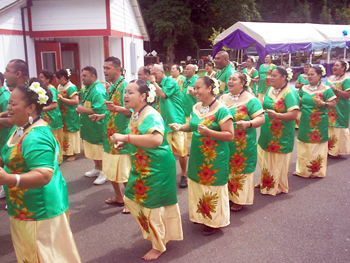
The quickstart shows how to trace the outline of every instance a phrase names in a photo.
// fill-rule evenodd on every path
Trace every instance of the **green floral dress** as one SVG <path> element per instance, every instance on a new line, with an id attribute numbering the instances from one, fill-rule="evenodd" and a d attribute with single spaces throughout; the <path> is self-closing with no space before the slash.
<path id="1" fill-rule="evenodd" d="M 298 77 L 297 82 L 301 84 L 307 85 L 309 84 L 308 77 L 308 76 L 304 74 L 300 74 Z"/>
<path id="2" fill-rule="evenodd" d="M 62 116 L 63 124 L 63 128 L 64 132 L 74 132 L 79 131 L 80 125 L 79 119 L 79 115 L 76 112 L 77 105 L 72 106 L 58 100 L 58 105 L 60 109 Z M 64 87 L 60 85 L 58 87 L 58 94 L 62 95 L 63 98 L 68 98 L 70 99 L 79 93 L 76 86 L 70 82 L 69 83 L 64 86 L 66 87 Z"/>
<path id="3" fill-rule="evenodd" d="M 107 98 L 107 94 L 105 89 L 100 82 L 97 80 L 88 87 L 83 86 L 81 90 L 80 96 L 82 101 L 83 106 L 92 110 L 97 114 L 104 114 L 106 110 L 104 102 Z M 103 120 L 96 122 L 92 122 L 88 114 L 80 114 L 80 123 L 81 127 L 80 130 L 82 139 L 92 144 L 103 145 L 103 135 L 102 131 L 103 127 Z"/>
<path id="4" fill-rule="evenodd" d="M 335 97 L 334 93 L 331 88 L 321 91 L 311 91 L 308 89 L 308 85 L 302 87 L 299 91 L 299 95 L 301 99 L 302 106 L 301 107 L 301 114 L 300 125 L 297 139 L 305 143 L 322 143 L 328 141 L 328 109 L 324 107 L 317 107 L 314 100 L 317 98 L 323 101 L 332 101 Z"/>
<path id="5" fill-rule="evenodd" d="M 256 129 L 249 128 L 245 130 L 237 129 L 235 123 L 242 120 L 246 121 L 250 121 L 264 112 L 261 104 L 259 100 L 251 95 L 247 100 L 239 103 L 228 106 L 234 120 L 234 138 L 232 142 L 229 142 L 230 154 L 229 168 L 230 174 L 228 184 L 228 189 L 230 194 L 239 196 L 239 191 L 243 189 L 243 185 L 247 176 L 243 175 L 255 172 L 257 161 L 257 146 Z"/>
<path id="6" fill-rule="evenodd" d="M 291 121 L 284 121 L 276 119 L 269 119 L 267 112 L 265 112 L 265 123 L 261 127 L 261 132 L 258 143 L 263 150 L 268 152 L 275 153 L 289 153 L 293 151 L 294 144 L 295 130 L 295 120 Z M 264 99 L 263 106 L 264 110 L 270 109 L 275 111 L 278 113 L 286 113 L 299 108 L 299 98 L 297 92 L 288 86 L 279 93 L 277 97 L 272 93 L 273 87 L 271 87 L 268 89 Z"/>
<path id="7" fill-rule="evenodd" d="M 61 115 L 60 107 L 57 107 L 57 108 L 50 111 L 43 111 L 41 117 L 47 122 L 49 126 L 52 130 L 61 129 L 63 126 L 62 113 Z M 57 102 L 58 104 L 57 95 L 57 91 L 55 87 L 51 85 L 48 87 L 52 94 L 52 102 Z"/>
<path id="8" fill-rule="evenodd" d="M 10 97 L 10 93 L 8 92 L 4 86 L 0 88 L 0 113 L 3 112 L 7 111 L 8 102 Z M 11 130 L 11 128 L 4 128 L 0 129 L 0 153 L 3 146 L 7 141 L 8 136 Z"/>
<path id="9" fill-rule="evenodd" d="M 4 161 L 4 168 L 7 173 L 16 174 L 23 174 L 37 168 L 46 168 L 53 171 L 53 175 L 51 181 L 43 187 L 28 189 L 4 186 L 6 194 L 7 204 L 7 212 L 12 218 L 20 220 L 29 221 L 43 220 L 55 217 L 65 212 L 68 208 L 68 197 L 66 183 L 58 167 L 59 148 L 57 143 L 51 132 L 49 126 L 37 126 L 25 132 L 16 144 L 10 146 L 6 143 L 1 153 L 2 158 Z M 14 127 L 13 134 L 15 133 L 16 127 Z M 10 142 L 13 135 L 9 139 Z"/>
<path id="10" fill-rule="evenodd" d="M 157 132 L 163 135 L 163 141 L 161 145 L 156 148 L 137 147 L 130 144 L 131 152 L 131 157 L 132 167 L 130 173 L 128 182 L 125 191 L 125 196 L 144 207 L 152 209 L 164 206 L 172 205 L 177 203 L 176 186 L 176 170 L 175 159 L 171 151 L 166 138 L 164 122 L 159 113 L 153 109 L 148 114 L 136 122 L 130 122 L 129 126 L 130 134 L 133 135 L 143 135 Z"/>
<path id="11" fill-rule="evenodd" d="M 268 76 L 270 77 L 272 72 L 277 66 L 273 64 L 268 65 L 264 64 L 262 64 L 259 69 L 259 80 L 258 89 L 258 93 L 265 94 L 267 90 L 270 86 L 270 80 L 266 80 L 267 75 Z"/>
<path id="12" fill-rule="evenodd" d="M 214 139 L 209 137 L 203 136 L 198 133 L 198 125 L 201 124 L 212 130 L 221 131 L 220 126 L 223 123 L 232 118 L 229 110 L 221 103 L 211 112 L 202 115 L 196 108 L 197 104 L 193 106 L 193 110 L 190 122 L 190 127 L 193 133 L 192 138 L 191 150 L 189 159 L 188 178 L 199 184 L 207 185 L 220 186 L 227 184 L 229 171 L 227 163 L 229 162 L 229 149 L 228 142 Z"/>
<path id="13" fill-rule="evenodd" d="M 244 74 L 245 74 L 249 75 L 251 79 L 254 79 L 258 77 L 259 75 L 259 74 L 258 70 L 253 67 L 252 67 L 250 71 L 248 72 L 247 68 L 244 68 L 242 72 Z M 250 86 L 254 94 L 257 95 L 257 91 L 256 87 L 257 83 L 252 81 L 251 80 Z"/>
<path id="14" fill-rule="evenodd" d="M 127 145 L 125 148 L 119 151 L 115 148 L 110 138 L 114 133 L 118 133 L 125 134 L 127 133 L 128 125 L 130 119 L 124 115 L 116 112 L 111 112 L 106 109 L 105 117 L 103 123 L 104 123 L 103 128 L 103 142 L 104 152 L 111 154 L 124 154 L 129 152 Z M 108 101 L 112 101 L 115 105 L 124 107 L 124 96 L 125 90 L 127 83 L 123 77 L 121 76 L 109 89 L 108 97 Z"/>

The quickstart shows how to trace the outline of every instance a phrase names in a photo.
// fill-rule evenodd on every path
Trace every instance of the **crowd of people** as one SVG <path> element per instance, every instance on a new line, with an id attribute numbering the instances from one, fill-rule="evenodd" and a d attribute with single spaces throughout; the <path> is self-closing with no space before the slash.
<path id="1" fill-rule="evenodd" d="M 289 192 L 288 175 L 297 127 L 297 161 L 294 175 L 306 178 L 320 178 L 326 176 L 327 158 L 350 154 L 349 116 L 350 112 L 350 81 L 345 74 L 349 66 L 346 61 L 337 61 L 333 67 L 333 74 L 324 85 L 320 80 L 326 75 L 324 67 L 305 64 L 304 73 L 299 76 L 295 89 L 290 86 L 291 70 L 272 64 L 270 55 L 266 55 L 265 62 L 258 70 L 254 68 L 255 58 L 249 57 L 244 72 L 237 72 L 232 66 L 227 52 L 222 51 L 215 55 L 214 62 L 207 62 L 205 75 L 199 77 L 197 65 L 189 64 L 184 68 L 173 64 L 168 77 L 161 65 L 144 66 L 138 70 L 138 79 L 126 82 L 120 60 L 115 57 L 106 57 L 103 68 L 107 86 L 103 86 L 98 79 L 96 68 L 89 66 L 83 68 L 81 75 L 83 85 L 80 91 L 70 80 L 70 69 L 61 69 L 54 73 L 45 69 L 40 72 L 37 78 L 29 78 L 28 67 L 24 61 L 17 59 L 9 61 L 4 75 L 0 74 L 0 144 L 2 163 L 0 181 L 7 200 L 7 210 L 10 217 L 12 240 L 18 262 L 81 262 L 69 224 L 68 196 L 66 183 L 59 169 L 59 163 L 75 161 L 81 150 L 81 140 L 86 158 L 93 160 L 95 168 L 85 173 L 85 177 L 97 177 L 93 184 L 100 185 L 110 180 L 115 195 L 105 200 L 107 204 L 123 207 L 123 213 L 132 215 L 140 226 L 143 237 L 152 243 L 152 249 L 143 256 L 143 260 L 155 260 L 164 252 L 168 241 L 183 239 L 180 208 L 177 202 L 176 163 L 174 155 L 178 156 L 181 172 L 179 188 L 188 188 L 190 222 L 203 225 L 202 235 L 213 235 L 217 229 L 230 225 L 230 211 L 238 211 L 254 202 L 254 187 L 259 187 L 261 194 L 274 196 Z M 261 169 L 261 180 L 255 185 L 254 176 L 257 162 Z M 55 77 L 58 87 L 51 86 Z M 258 127 L 261 135 L 257 138 Z"/>

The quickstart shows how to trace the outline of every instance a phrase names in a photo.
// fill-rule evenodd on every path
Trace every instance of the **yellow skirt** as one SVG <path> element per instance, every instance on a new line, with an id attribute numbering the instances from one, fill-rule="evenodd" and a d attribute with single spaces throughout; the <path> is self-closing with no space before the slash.
<path id="1" fill-rule="evenodd" d="M 265 151 L 258 145 L 258 162 L 261 169 L 261 184 L 260 188 L 261 194 L 266 194 L 275 196 L 279 190 L 284 193 L 288 193 L 289 189 L 288 182 L 288 171 L 291 163 L 292 153 L 282 154 L 284 153 L 273 153 Z"/>
<path id="2" fill-rule="evenodd" d="M 65 156 L 71 156 L 77 154 L 78 154 L 81 152 L 80 133 L 81 132 L 77 131 L 75 132 L 63 132 L 63 145 L 62 143 L 63 150 L 62 154 Z"/>
<path id="3" fill-rule="evenodd" d="M 231 201 L 236 204 L 241 205 L 252 205 L 254 200 L 254 173 L 250 173 L 246 174 L 230 174 L 229 177 L 228 187 L 229 197 L 230 201 Z"/>
<path id="4" fill-rule="evenodd" d="M 60 165 L 62 163 L 63 159 L 63 154 L 62 156 L 63 150 L 62 146 L 63 144 L 63 139 L 64 135 L 63 132 L 63 128 L 58 129 L 52 130 L 52 133 L 56 140 L 59 146 L 60 150 L 59 158 L 58 160 Z"/>
<path id="5" fill-rule="evenodd" d="M 169 241 L 179 241 L 183 240 L 183 236 L 181 220 L 181 216 L 178 204 L 151 209 L 143 207 L 132 200 L 124 196 L 124 201 L 125 205 L 130 211 L 132 215 L 138 223 L 141 229 L 144 238 L 152 242 L 152 248 L 161 252 L 166 251 L 166 243 Z"/>
<path id="6" fill-rule="evenodd" d="M 81 261 L 69 223 L 68 210 L 66 211 L 67 212 L 53 218 L 40 221 L 24 221 L 11 218 L 10 220 L 11 228 L 11 234 L 17 260 L 20 263 L 26 262 L 31 263 L 67 262 L 72 263 L 80 263 Z"/>
<path id="7" fill-rule="evenodd" d="M 230 224 L 230 210 L 229 203 L 228 188 L 227 184 L 220 186 L 213 186 L 203 185 L 188 179 L 188 188 L 189 210 L 189 215 L 190 221 L 206 225 L 213 228 L 217 228 L 224 227 Z"/>
<path id="8" fill-rule="evenodd" d="M 124 183 L 128 181 L 130 171 L 131 167 L 131 162 L 130 153 L 124 154 L 115 154 L 115 155 L 104 152 L 103 151 L 102 158 L 102 170 L 107 179 L 113 182 L 120 183 Z"/>
<path id="9" fill-rule="evenodd" d="M 305 143 L 298 140 L 297 143 L 297 156 L 296 169 L 295 173 L 299 176 L 307 178 L 311 175 L 314 175 L 318 177 L 326 177 L 327 158 L 328 146 L 328 142 L 321 143 L 317 144 L 309 143 Z"/>
<path id="10" fill-rule="evenodd" d="M 258 98 L 257 96 L 258 100 L 262 103 L 260 104 L 263 104 L 263 100 L 264 100 L 265 93 L 258 93 Z"/>
<path id="11" fill-rule="evenodd" d="M 89 159 L 98 161 L 102 160 L 103 150 L 103 145 L 93 144 L 90 143 L 84 140 L 83 139 L 84 151 L 85 157 Z"/>
<path id="12" fill-rule="evenodd" d="M 188 155 L 187 136 L 184 132 L 179 132 L 172 132 L 167 134 L 167 140 L 169 144 L 173 154 L 182 157 L 184 157 Z"/>
<path id="13" fill-rule="evenodd" d="M 328 145 L 328 154 L 332 156 L 346 155 L 350 155 L 350 135 L 349 130 L 348 128 L 344 128 L 328 127 L 328 134 L 329 138 Z"/>
<path id="14" fill-rule="evenodd" d="M 192 142 L 192 138 L 193 132 L 187 132 L 185 133 L 187 138 L 187 143 L 191 143 Z M 190 121 L 190 117 L 186 117 L 186 123 L 189 123 Z"/>

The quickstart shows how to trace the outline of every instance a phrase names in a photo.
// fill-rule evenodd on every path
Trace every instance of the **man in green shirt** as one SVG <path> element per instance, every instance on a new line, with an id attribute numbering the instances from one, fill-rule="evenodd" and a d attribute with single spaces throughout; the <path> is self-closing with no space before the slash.
<path id="1" fill-rule="evenodd" d="M 151 77 L 150 82 L 155 86 L 157 95 L 160 99 L 160 112 L 165 124 L 165 131 L 167 138 L 169 144 L 174 154 L 179 156 L 179 160 L 182 172 L 181 180 L 179 186 L 183 188 L 187 187 L 187 164 L 188 154 L 187 143 L 185 143 L 185 137 L 186 135 L 182 132 L 173 132 L 169 126 L 172 123 L 176 123 L 185 124 L 185 116 L 183 106 L 182 97 L 180 93 L 180 87 L 174 79 L 165 76 L 165 73 L 163 67 L 159 65 L 154 65 L 151 70 Z"/>
<path id="2" fill-rule="evenodd" d="M 80 131 L 84 146 L 84 153 L 87 158 L 94 160 L 95 168 L 84 175 L 87 177 L 91 177 L 98 176 L 94 183 L 98 185 L 104 184 L 107 180 L 102 172 L 103 137 L 103 121 L 101 120 L 94 123 L 89 117 L 89 115 L 96 114 L 104 114 L 106 109 L 104 102 L 107 98 L 106 90 L 98 80 L 97 77 L 97 73 L 95 68 L 88 66 L 83 69 L 81 76 L 84 87 L 83 86 L 80 92 L 81 104 L 77 106 L 76 111 L 80 116 Z"/>
<path id="3" fill-rule="evenodd" d="M 197 100 L 194 94 L 194 86 L 195 82 L 198 78 L 198 77 L 195 73 L 196 69 L 194 65 L 190 64 L 188 64 L 185 69 L 184 72 L 186 78 L 183 84 L 183 103 L 186 120 L 187 121 L 190 116 L 193 107 L 197 102 Z"/>
<path id="4" fill-rule="evenodd" d="M 221 51 L 216 54 L 214 61 L 215 61 L 215 65 L 218 70 L 214 77 L 220 81 L 220 93 L 228 93 L 228 81 L 231 75 L 237 71 L 234 68 L 233 69 L 229 60 L 229 54 L 225 51 Z"/>

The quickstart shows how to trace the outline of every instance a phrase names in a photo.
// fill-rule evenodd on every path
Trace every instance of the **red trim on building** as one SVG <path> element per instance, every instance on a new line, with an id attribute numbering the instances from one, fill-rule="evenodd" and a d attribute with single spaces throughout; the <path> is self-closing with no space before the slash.
<path id="1" fill-rule="evenodd" d="M 110 6 L 110 0 L 106 0 L 105 2 L 106 8 L 106 21 L 107 29 L 109 33 L 108 35 L 111 35 L 111 21 Z"/>
<path id="2" fill-rule="evenodd" d="M 125 67 L 124 60 L 124 48 L 123 37 L 121 37 L 121 49 L 122 53 L 121 51 L 122 57 L 122 66 Z"/>
<path id="3" fill-rule="evenodd" d="M 103 39 L 104 53 L 104 57 L 105 59 L 110 56 L 109 41 L 109 36 L 104 36 Z"/>
<path id="4" fill-rule="evenodd" d="M 128 33 L 123 32 L 114 30 L 112 28 L 111 32 L 111 36 L 116 37 L 132 37 L 132 35 Z M 143 39 L 144 39 L 144 37 L 136 35 L 133 35 L 134 38 Z"/>
<path id="5" fill-rule="evenodd" d="M 0 34 L 11 35 L 23 35 L 23 31 L 19 30 L 7 29 L 0 29 Z"/>
<path id="6" fill-rule="evenodd" d="M 94 30 L 68 30 L 48 31 L 33 31 L 31 35 L 31 37 L 37 38 L 48 37 L 53 37 L 51 38 L 60 37 L 80 37 L 99 36 L 104 36 L 108 35 L 108 33 L 107 29 L 96 29 Z"/>

